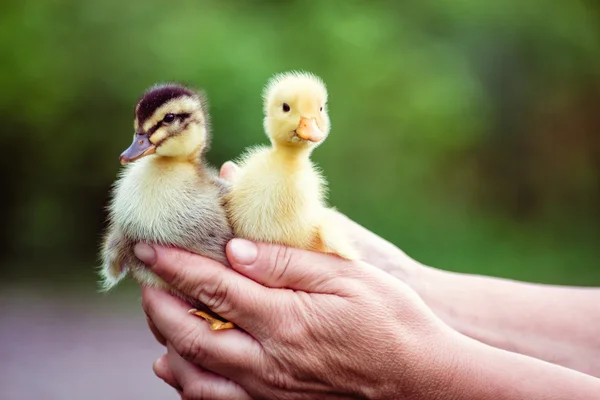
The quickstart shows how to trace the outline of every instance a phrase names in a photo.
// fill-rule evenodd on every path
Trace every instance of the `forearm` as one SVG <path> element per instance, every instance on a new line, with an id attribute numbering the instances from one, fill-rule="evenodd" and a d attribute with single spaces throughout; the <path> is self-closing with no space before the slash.
<path id="1" fill-rule="evenodd" d="M 600 289 L 559 287 L 524 283 L 500 279 L 446 272 L 422 266 L 417 278 L 410 280 L 410 284 L 442 320 L 461 333 L 492 346 L 537 358 L 600 377 Z"/>
<path id="2" fill-rule="evenodd" d="M 551 400 L 568 399 L 572 400 L 597 399 L 600 395 L 600 379 L 566 368 L 529 357 L 484 345 L 465 338 L 465 341 L 473 341 L 457 348 L 465 349 L 458 354 L 455 364 L 455 371 L 445 394 L 440 398 L 460 400 L 481 400 L 485 399 L 504 400 L 530 399 L 543 400 Z"/>
<path id="3" fill-rule="evenodd" d="M 531 356 L 600 377 L 600 294 L 600 289 L 572 288 L 529 284 L 494 278 L 447 272 L 424 266 L 408 256 L 397 247 L 340 214 L 340 220 L 353 235 L 356 246 L 366 261 L 409 284 L 438 316 L 454 329 L 468 336 L 495 347 Z"/>

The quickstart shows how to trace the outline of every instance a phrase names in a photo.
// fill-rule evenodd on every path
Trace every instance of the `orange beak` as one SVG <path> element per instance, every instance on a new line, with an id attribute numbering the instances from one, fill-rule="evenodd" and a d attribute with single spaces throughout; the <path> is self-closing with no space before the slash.
<path id="1" fill-rule="evenodd" d="M 154 154 L 156 151 L 156 146 L 150 142 L 149 137 L 146 134 L 142 135 L 136 135 L 132 143 L 120 156 L 120 163 L 124 165 L 151 154 Z"/>
<path id="2" fill-rule="evenodd" d="M 325 135 L 323 131 L 319 128 L 314 118 L 310 118 L 302 117 L 300 121 L 296 130 L 296 134 L 301 138 L 310 141 L 314 142 L 318 142 L 324 139 Z"/>

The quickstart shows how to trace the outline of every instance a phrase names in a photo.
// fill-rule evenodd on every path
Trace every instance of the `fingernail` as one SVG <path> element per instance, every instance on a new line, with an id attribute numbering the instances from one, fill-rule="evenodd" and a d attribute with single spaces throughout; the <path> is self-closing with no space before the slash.
<path id="1" fill-rule="evenodd" d="M 155 361 L 153 364 L 153 370 L 155 374 L 159 377 L 161 377 L 161 373 L 163 372 L 165 363 L 164 357 L 166 356 L 162 356 L 156 360 Z"/>
<path id="2" fill-rule="evenodd" d="M 238 168 L 238 166 L 232 161 L 227 161 L 223 164 L 223 168 L 234 170 L 237 170 Z"/>
<path id="3" fill-rule="evenodd" d="M 234 163 L 231 161 L 226 161 L 222 166 L 220 172 L 221 177 L 225 179 L 227 179 L 231 178 L 234 173 L 236 173 L 239 167 Z"/>
<path id="4" fill-rule="evenodd" d="M 134 249 L 134 253 L 136 257 L 146 265 L 153 265 L 156 260 L 156 252 L 152 247 L 145 243 L 140 242 L 135 245 Z"/>
<path id="5" fill-rule="evenodd" d="M 258 256 L 258 251 L 257 247 L 254 243 L 247 240 L 241 239 L 234 239 L 230 242 L 229 247 L 231 256 L 234 262 L 243 265 L 249 265 L 253 264 L 256 260 Z"/>

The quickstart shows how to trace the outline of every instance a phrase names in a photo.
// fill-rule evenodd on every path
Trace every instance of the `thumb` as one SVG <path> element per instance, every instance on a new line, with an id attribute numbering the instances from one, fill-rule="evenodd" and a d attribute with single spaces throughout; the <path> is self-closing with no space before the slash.
<path id="1" fill-rule="evenodd" d="M 222 166 L 219 173 L 220 177 L 225 180 L 231 182 L 239 171 L 240 168 L 233 162 L 231 161 L 226 161 Z"/>
<path id="2" fill-rule="evenodd" d="M 236 271 L 265 286 L 275 288 L 286 288 L 311 292 L 332 292 L 335 280 L 343 275 L 343 271 L 351 267 L 352 263 L 334 256 L 321 253 L 317 253 L 274 244 L 255 243 L 242 239 L 232 239 L 228 244 L 226 249 L 229 262 Z"/>

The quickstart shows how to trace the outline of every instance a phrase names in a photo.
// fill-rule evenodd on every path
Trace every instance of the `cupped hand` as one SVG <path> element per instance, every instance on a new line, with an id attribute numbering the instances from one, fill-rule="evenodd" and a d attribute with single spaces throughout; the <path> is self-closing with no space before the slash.
<path id="1" fill-rule="evenodd" d="M 169 357 L 170 371 L 186 398 L 255 398 L 278 399 L 353 398 L 416 398 L 425 391 L 432 399 L 451 377 L 455 332 L 445 326 L 407 285 L 366 263 L 344 261 L 334 256 L 234 239 L 228 244 L 227 253 L 233 270 L 212 260 L 179 250 L 137 245 L 136 253 L 154 272 L 172 286 L 204 303 L 215 312 L 233 322 L 242 329 L 219 331 L 211 331 L 205 321 L 188 314 L 189 305 L 160 290 L 143 288 L 143 307 L 159 333 L 188 364 L 183 368 L 174 368 Z M 190 373 L 192 366 L 198 379 L 183 379 L 180 375 Z M 210 396 L 196 394 L 210 391 Z"/>

